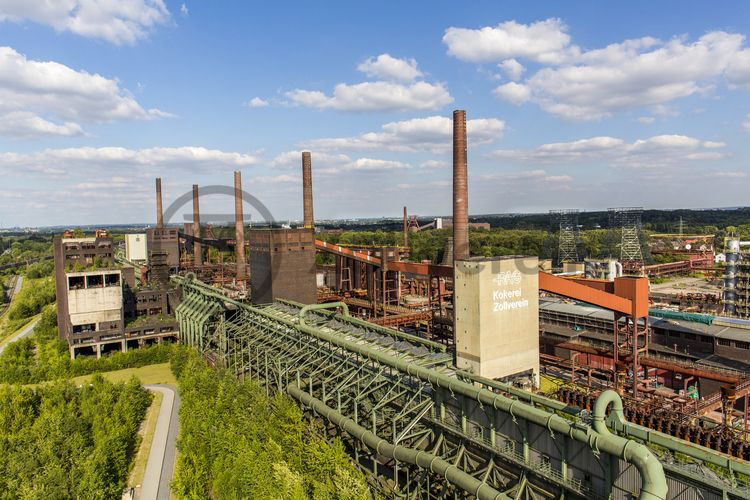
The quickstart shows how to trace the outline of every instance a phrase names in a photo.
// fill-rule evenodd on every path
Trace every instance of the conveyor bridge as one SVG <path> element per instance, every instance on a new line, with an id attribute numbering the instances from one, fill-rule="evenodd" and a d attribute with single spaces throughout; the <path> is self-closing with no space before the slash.
<path id="1" fill-rule="evenodd" d="M 750 474 L 749 466 L 709 450 L 624 421 L 620 398 L 612 391 L 602 394 L 591 414 L 504 384 L 458 371 L 444 345 L 350 317 L 345 303 L 306 306 L 284 301 L 258 307 L 229 299 L 218 290 L 189 277 L 173 278 L 182 288 L 182 301 L 177 310 L 181 341 L 199 350 L 208 358 L 242 376 L 257 380 L 270 393 L 287 393 L 344 440 L 357 464 L 367 472 L 373 488 L 385 497 L 410 498 L 444 498 L 519 499 L 564 498 L 723 499 L 750 498 L 750 494 L 738 480 L 739 474 Z"/>

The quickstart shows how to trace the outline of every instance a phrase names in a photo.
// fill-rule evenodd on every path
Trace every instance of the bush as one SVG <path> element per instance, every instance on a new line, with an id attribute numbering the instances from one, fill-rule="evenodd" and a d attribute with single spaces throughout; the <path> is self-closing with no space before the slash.
<path id="1" fill-rule="evenodd" d="M 353 466 L 340 441 L 327 442 L 322 431 L 306 421 L 300 408 L 288 397 L 279 394 L 271 400 L 255 381 L 241 381 L 225 370 L 212 370 L 192 351 L 182 347 L 173 351 L 172 368 L 178 379 L 181 394 L 179 452 L 173 487 L 179 498 L 278 498 L 365 499 L 369 495 L 363 475 Z"/>

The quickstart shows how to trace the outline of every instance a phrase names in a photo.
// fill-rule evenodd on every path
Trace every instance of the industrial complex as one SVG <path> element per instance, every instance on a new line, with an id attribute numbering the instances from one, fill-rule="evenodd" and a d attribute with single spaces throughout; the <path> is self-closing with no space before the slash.
<path id="1" fill-rule="evenodd" d="M 105 230 L 82 238 L 69 232 L 54 239 L 59 336 L 68 342 L 71 357 L 104 354 L 167 341 L 179 341 L 197 349 L 211 363 L 259 381 L 269 393 L 285 392 L 345 441 L 355 462 L 368 473 L 373 488 L 391 498 L 640 498 L 647 499 L 750 498 L 750 491 L 736 478 L 750 475 L 750 427 L 747 420 L 750 391 L 750 244 L 730 236 L 723 252 L 715 252 L 712 235 L 659 234 L 644 242 L 640 230 L 641 207 L 610 208 L 610 224 L 619 231 L 621 255 L 607 259 L 579 258 L 577 209 L 551 212 L 552 228 L 560 235 L 556 262 L 529 255 L 487 257 L 470 254 L 469 230 L 489 225 L 469 222 L 468 157 L 465 111 L 453 112 L 453 214 L 422 225 L 403 208 L 403 242 L 393 247 L 326 243 L 314 217 L 314 153 L 301 153 L 303 216 L 299 228 L 247 225 L 241 171 L 233 174 L 235 227 L 221 234 L 200 219 L 201 187 L 192 188 L 192 222 L 179 227 L 164 220 L 161 178 L 156 179 L 156 222 L 143 233 L 128 234 L 119 247 Z M 452 229 L 440 262 L 410 260 L 409 241 L 414 231 Z M 714 279 L 711 289 L 667 288 L 654 278 L 699 272 Z M 643 253 L 669 255 L 669 262 L 647 265 Z M 315 255 L 324 253 L 332 264 L 321 265 Z"/>

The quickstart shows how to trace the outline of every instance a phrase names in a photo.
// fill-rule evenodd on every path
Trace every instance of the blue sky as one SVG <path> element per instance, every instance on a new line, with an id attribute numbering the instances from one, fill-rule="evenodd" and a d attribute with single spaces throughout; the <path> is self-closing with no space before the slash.
<path id="1" fill-rule="evenodd" d="M 744 2 L 507 2 L 309 2 L 178 2 L 155 0 L 70 0 L 47 2 L 0 1 L 0 226 L 67 225 L 153 221 L 153 177 L 161 175 L 167 204 L 197 183 L 202 186 L 231 183 L 233 169 L 243 171 L 243 188 L 260 199 L 277 219 L 301 218 L 300 150 L 312 150 L 316 218 L 398 216 L 405 204 L 413 214 L 450 214 L 450 119 L 453 109 L 466 109 L 469 122 L 470 212 L 475 214 L 573 208 L 589 210 L 638 205 L 653 208 L 747 206 L 750 147 L 750 4 Z M 231 211 L 231 200 L 216 195 L 202 200 L 203 212 Z"/>

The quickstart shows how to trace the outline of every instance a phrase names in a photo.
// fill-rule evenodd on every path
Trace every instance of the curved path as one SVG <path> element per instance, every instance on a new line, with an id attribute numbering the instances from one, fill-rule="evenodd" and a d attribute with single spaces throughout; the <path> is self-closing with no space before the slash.
<path id="1" fill-rule="evenodd" d="M 172 385 L 145 385 L 148 390 L 159 392 L 163 394 L 163 398 L 149 455 L 140 494 L 140 500 L 170 500 L 170 483 L 173 477 L 176 454 L 176 441 L 179 427 L 178 414 L 181 401 L 179 395 Z"/>
<path id="2" fill-rule="evenodd" d="M 24 328 L 19 332 L 12 337 L 4 344 L 0 348 L 0 355 L 8 345 L 21 339 L 31 334 L 39 321 L 39 317 L 30 323 Z"/>

